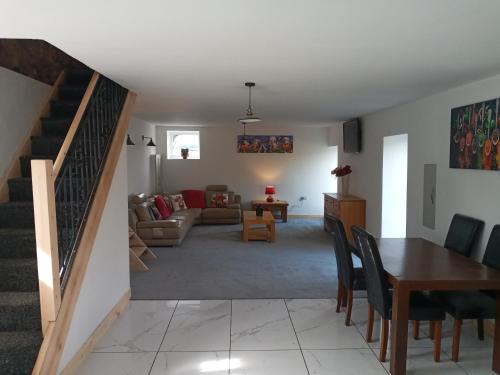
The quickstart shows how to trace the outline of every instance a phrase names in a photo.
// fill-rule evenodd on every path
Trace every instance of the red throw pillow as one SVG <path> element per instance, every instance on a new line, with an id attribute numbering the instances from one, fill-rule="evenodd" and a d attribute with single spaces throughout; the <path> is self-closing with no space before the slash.
<path id="1" fill-rule="evenodd" d="M 165 201 L 163 197 L 160 196 L 156 196 L 154 200 L 155 204 L 155 205 L 160 213 L 163 220 L 167 219 L 171 214 L 172 213 L 170 208 Z"/>
<path id="2" fill-rule="evenodd" d="M 188 208 L 206 208 L 205 193 L 203 190 L 183 190 L 181 192 L 183 196 L 185 202 Z"/>

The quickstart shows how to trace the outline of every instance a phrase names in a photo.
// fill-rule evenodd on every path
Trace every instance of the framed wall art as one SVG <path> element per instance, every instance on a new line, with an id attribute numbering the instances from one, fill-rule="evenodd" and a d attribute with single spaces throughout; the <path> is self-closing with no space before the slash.
<path id="1" fill-rule="evenodd" d="M 455 108 L 451 110 L 450 154 L 450 168 L 467 169 L 492 170 L 500 170 L 500 126 L 499 99 L 492 99 L 486 101 Z"/>
<path id="2" fill-rule="evenodd" d="M 293 135 L 238 135 L 237 140 L 237 152 L 240 153 L 293 153 Z"/>

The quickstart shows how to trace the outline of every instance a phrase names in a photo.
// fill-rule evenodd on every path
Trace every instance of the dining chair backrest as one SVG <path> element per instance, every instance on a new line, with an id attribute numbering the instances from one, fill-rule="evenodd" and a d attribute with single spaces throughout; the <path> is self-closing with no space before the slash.
<path id="1" fill-rule="evenodd" d="M 383 319 L 391 319 L 390 313 L 391 301 L 389 289 L 390 286 L 383 266 L 378 247 L 374 238 L 368 231 L 356 226 L 351 227 L 353 237 L 356 242 L 361 255 L 365 276 L 368 299 L 368 301 Z"/>
<path id="2" fill-rule="evenodd" d="M 329 214 L 326 214 L 324 220 L 325 218 L 325 230 L 329 232 L 332 236 L 334 238 L 334 242 L 333 244 L 336 262 L 337 270 L 337 275 L 340 280 L 342 280 L 341 266 L 340 261 L 340 257 L 337 253 L 337 248 L 335 245 L 335 236 L 333 232 L 334 221 L 335 217 Z"/>
<path id="3" fill-rule="evenodd" d="M 455 214 L 452 219 L 445 242 L 444 247 L 452 251 L 454 251 L 463 255 L 469 257 L 479 234 L 484 224 L 483 221 L 470 217 L 459 214 Z"/>
<path id="4" fill-rule="evenodd" d="M 333 217 L 331 219 L 332 229 L 332 233 L 334 240 L 334 246 L 335 252 L 339 262 L 340 268 L 340 273 L 342 282 L 347 289 L 353 289 L 354 277 L 354 270 L 351 251 L 350 248 L 342 221 L 337 218 Z"/>
<path id="5" fill-rule="evenodd" d="M 500 225 L 496 224 L 493 228 L 491 232 L 485 252 L 483 258 L 482 263 L 487 266 L 500 270 Z"/>

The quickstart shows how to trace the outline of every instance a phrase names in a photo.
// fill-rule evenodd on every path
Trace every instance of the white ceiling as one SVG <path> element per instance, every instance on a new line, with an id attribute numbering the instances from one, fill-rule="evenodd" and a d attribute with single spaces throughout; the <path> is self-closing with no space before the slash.
<path id="1" fill-rule="evenodd" d="M 0 16 L 0 37 L 45 39 L 88 65 L 139 93 L 137 111 L 142 117 L 156 122 L 203 125 L 230 124 L 243 115 L 247 104 L 247 92 L 242 82 L 253 79 L 258 84 L 254 92 L 254 112 L 269 123 L 316 125 L 366 114 L 500 72 L 500 1 L 496 0 L 172 0 L 137 0 L 37 1 L 3 1 Z"/>

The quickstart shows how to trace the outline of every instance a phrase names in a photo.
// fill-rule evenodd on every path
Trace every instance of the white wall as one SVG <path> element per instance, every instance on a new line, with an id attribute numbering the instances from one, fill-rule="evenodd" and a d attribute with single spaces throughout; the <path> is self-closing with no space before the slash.
<path id="1" fill-rule="evenodd" d="M 129 133 L 131 138 L 136 145 L 127 147 L 128 190 L 128 195 L 133 194 L 142 193 L 151 194 L 155 189 L 155 180 L 154 165 L 151 156 L 155 154 L 156 149 L 145 145 L 142 139 L 142 136 L 152 137 L 155 141 L 155 127 L 151 124 L 133 116 L 129 124 Z"/>
<path id="2" fill-rule="evenodd" d="M 408 133 L 409 150 L 408 159 L 408 186 L 407 235 L 425 237 L 437 243 L 443 243 L 453 214 L 457 212 L 483 219 L 486 224 L 479 252 L 473 255 L 480 260 L 493 225 L 500 222 L 500 202 L 498 195 L 500 184 L 500 171 L 465 170 L 449 169 L 450 110 L 455 107 L 493 98 L 500 97 L 500 75 L 498 75 L 403 105 L 367 116 L 363 118 L 363 150 L 361 154 L 345 154 L 340 151 L 339 158 L 343 164 L 350 164 L 354 171 L 351 178 L 351 192 L 367 199 L 367 228 L 378 236 L 381 229 L 382 165 L 382 145 L 384 136 L 404 133 Z M 436 163 L 437 169 L 436 229 L 432 230 L 422 226 L 423 187 L 423 172 L 425 163 Z M 342 149 L 341 131 L 338 126 L 330 135 Z"/>
<path id="3" fill-rule="evenodd" d="M 265 198 L 264 190 L 266 184 L 272 184 L 276 186 L 277 193 L 276 198 L 290 202 L 289 213 L 294 214 L 317 215 L 323 214 L 323 192 L 335 192 L 337 185 L 335 178 L 329 172 L 337 166 L 337 148 L 328 146 L 328 127 L 306 127 L 268 126 L 264 124 L 247 126 L 247 134 L 259 134 L 294 135 L 294 152 L 290 154 L 237 154 L 237 135 L 242 133 L 242 127 L 236 126 L 188 128 L 192 130 L 200 130 L 200 142 L 201 160 L 168 160 L 162 157 L 162 177 L 164 191 L 176 191 L 188 188 L 202 188 L 210 184 L 227 184 L 231 190 L 241 194 L 244 202 Z M 176 127 L 165 127 L 157 126 L 158 150 L 164 155 L 166 151 L 166 129 L 187 129 Z M 306 201 L 298 202 L 301 196 L 307 197 Z"/>
<path id="4" fill-rule="evenodd" d="M 13 155 L 23 139 L 32 126 L 43 106 L 47 102 L 51 86 L 4 68 L 0 67 L 0 172 L 0 176 L 4 174 L 12 159 Z"/>
<path id="5" fill-rule="evenodd" d="M 106 316 L 130 287 L 128 244 L 127 191 L 127 153 L 124 146 L 121 153 L 96 238 L 94 246 L 77 303 L 60 363 L 59 372 L 63 369 Z"/>

